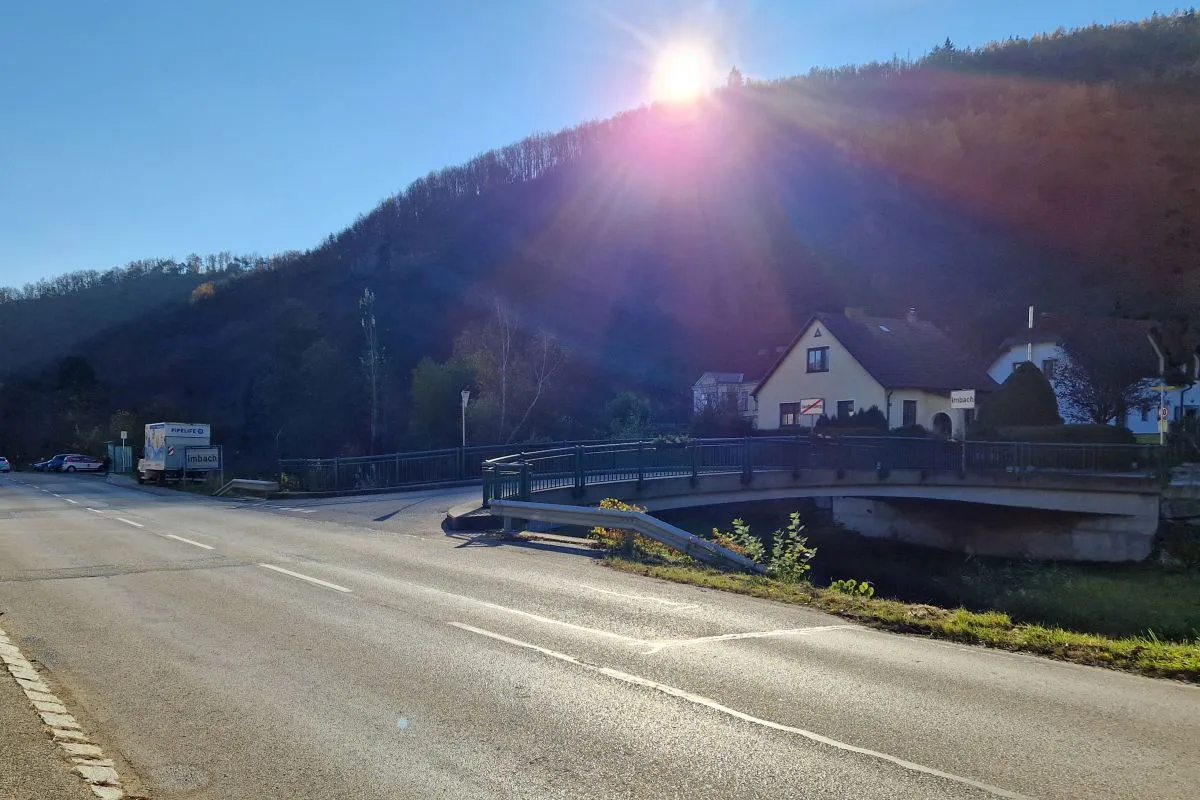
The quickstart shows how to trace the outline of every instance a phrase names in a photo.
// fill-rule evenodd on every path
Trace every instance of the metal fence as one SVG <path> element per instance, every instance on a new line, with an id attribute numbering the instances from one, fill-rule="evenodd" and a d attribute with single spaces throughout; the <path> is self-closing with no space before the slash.
<path id="1" fill-rule="evenodd" d="M 678 444 L 647 441 L 594 444 L 581 443 L 495 458 L 482 464 L 484 505 L 493 499 L 529 500 L 533 493 L 547 489 L 570 487 L 576 489 L 599 483 L 719 473 L 741 473 L 748 477 L 757 471 L 791 471 L 797 476 L 806 468 L 886 472 L 897 469 L 917 469 L 932 472 L 981 473 L 990 472 L 1028 473 L 1035 472 L 1130 475 L 1154 475 L 1168 466 L 1167 449 L 1154 445 L 971 442 L 905 437 L 758 437 L 739 439 L 704 439 Z"/>
<path id="2" fill-rule="evenodd" d="M 597 439 L 578 442 L 556 442 L 544 444 L 523 443 L 481 446 L 367 456 L 317 459 L 281 459 L 278 463 L 280 488 L 286 491 L 354 491 L 411 487 L 432 484 L 479 480 L 482 475 L 482 466 L 488 460 L 527 451 L 597 444 Z"/>

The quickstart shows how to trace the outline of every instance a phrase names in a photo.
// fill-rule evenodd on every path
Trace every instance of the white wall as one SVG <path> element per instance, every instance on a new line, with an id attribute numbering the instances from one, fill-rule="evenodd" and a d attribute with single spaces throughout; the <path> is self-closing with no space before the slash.
<path id="1" fill-rule="evenodd" d="M 836 416 L 838 401 L 854 400 L 856 410 L 877 406 L 886 412 L 886 400 L 883 388 L 825 328 L 819 321 L 809 327 L 802 338 L 791 350 L 775 372 L 759 389 L 757 427 L 761 430 L 775 430 L 779 428 L 781 404 L 816 398 L 824 399 L 826 416 Z M 829 347 L 828 372 L 807 373 L 807 350 L 811 347 Z"/>
<path id="2" fill-rule="evenodd" d="M 1027 355 L 1027 345 L 1017 345 L 1010 348 L 993 362 L 989 370 L 990 376 L 1000 384 L 1013 373 L 1013 362 L 1025 362 Z M 1155 392 L 1151 411 L 1143 421 L 1140 409 L 1130 409 L 1124 425 L 1136 434 L 1156 434 L 1158 430 L 1157 420 L 1158 396 Z M 1164 393 L 1169 419 L 1176 419 L 1178 408 L 1186 402 L 1187 406 L 1195 406 L 1200 400 L 1200 387 Z M 1061 365 L 1066 359 L 1066 354 L 1058 345 L 1050 343 L 1034 344 L 1034 364 L 1041 370 L 1045 359 L 1058 359 Z M 1061 397 L 1056 387 L 1059 410 L 1065 421 L 1071 422 L 1071 405 Z M 1147 378 L 1146 385 L 1150 387 L 1156 386 L 1160 383 L 1157 378 Z"/>
<path id="3" fill-rule="evenodd" d="M 950 417 L 953 436 L 960 437 L 964 426 L 966 412 L 951 409 L 949 397 L 919 390 L 906 390 L 893 391 L 890 419 L 890 427 L 895 428 L 903 425 L 903 408 L 905 400 L 915 400 L 917 404 L 917 423 L 929 431 L 933 431 L 933 417 L 939 413 L 945 413 Z M 887 411 L 882 405 L 881 410 Z"/>

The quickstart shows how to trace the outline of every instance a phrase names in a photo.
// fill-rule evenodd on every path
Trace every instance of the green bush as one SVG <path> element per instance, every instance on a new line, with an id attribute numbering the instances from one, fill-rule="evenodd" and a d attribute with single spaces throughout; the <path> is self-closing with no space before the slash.
<path id="1" fill-rule="evenodd" d="M 903 437 L 922 438 L 926 438 L 931 437 L 930 432 L 917 423 L 916 425 L 903 426 L 894 428 L 890 431 L 891 435 Z"/>
<path id="2" fill-rule="evenodd" d="M 872 435 L 877 435 L 887 430 L 887 419 L 881 410 L 875 405 L 867 409 L 861 409 L 845 417 L 838 416 L 830 417 L 822 415 L 816 422 L 816 429 L 821 430 L 831 428 L 841 430 L 870 430 Z"/>
<path id="3" fill-rule="evenodd" d="M 749 526 L 740 518 L 732 521 L 732 531 L 723 532 L 714 527 L 711 538 L 715 543 L 749 558 L 765 566 L 767 575 L 783 583 L 798 583 L 806 580 L 811 567 L 810 562 L 817 552 L 816 548 L 808 546 L 806 537 L 802 536 L 804 529 L 799 512 L 791 512 L 787 526 L 773 532 L 769 556 L 764 542 L 757 536 L 751 533 Z"/>
<path id="4" fill-rule="evenodd" d="M 1014 426 L 1050 426 L 1063 424 L 1058 409 L 1057 399 L 1052 388 L 1042 372 L 1030 362 L 1024 362 L 1017 367 L 996 392 L 984 399 L 979 414 L 978 428 L 983 429 L 995 429 Z"/>
<path id="5" fill-rule="evenodd" d="M 1087 444 L 1137 444 L 1136 436 L 1127 428 L 1095 424 L 1066 424 L 1062 425 L 1028 426 L 1004 426 L 993 429 L 980 431 L 974 438 L 983 440 L 1025 442 Z"/>

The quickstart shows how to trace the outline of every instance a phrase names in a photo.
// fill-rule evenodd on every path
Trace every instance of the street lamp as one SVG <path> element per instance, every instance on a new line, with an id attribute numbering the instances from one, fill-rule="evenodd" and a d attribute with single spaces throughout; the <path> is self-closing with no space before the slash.
<path id="1" fill-rule="evenodd" d="M 466 447 L 465 416 L 470 394 L 470 390 L 461 390 L 461 407 L 462 429 L 462 447 Z"/>

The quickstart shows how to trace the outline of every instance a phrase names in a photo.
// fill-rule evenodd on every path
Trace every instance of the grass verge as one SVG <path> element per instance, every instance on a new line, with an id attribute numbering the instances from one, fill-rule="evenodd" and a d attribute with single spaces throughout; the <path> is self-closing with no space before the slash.
<path id="1" fill-rule="evenodd" d="M 1014 623 L 1008 614 L 997 612 L 982 613 L 885 599 L 853 596 L 805 583 L 791 584 L 749 574 L 731 573 L 689 565 L 643 563 L 613 556 L 606 559 L 606 565 L 629 573 L 812 607 L 882 630 L 923 635 L 959 642 L 1034 654 L 1086 665 L 1106 667 L 1145 675 L 1200 683 L 1200 639 L 1192 642 L 1169 642 L 1150 637 L 1111 638 L 1034 624 Z"/>

